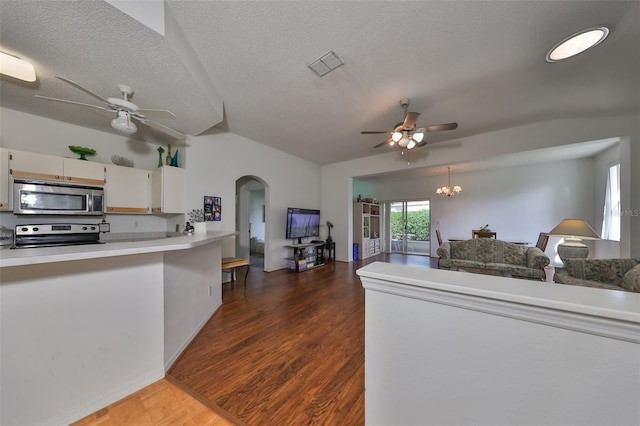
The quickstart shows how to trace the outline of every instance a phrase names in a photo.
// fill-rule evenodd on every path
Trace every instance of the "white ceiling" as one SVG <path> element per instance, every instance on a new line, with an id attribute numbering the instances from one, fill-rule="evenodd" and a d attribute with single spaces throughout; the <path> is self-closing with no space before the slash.
<path id="1" fill-rule="evenodd" d="M 434 143 L 541 120 L 565 117 L 583 117 L 640 113 L 640 1 L 213 1 L 165 0 L 166 25 L 177 23 L 165 37 L 104 1 L 0 1 L 0 49 L 34 62 L 39 81 L 29 84 L 2 76 L 0 82 L 0 102 L 4 107 L 111 132 L 106 112 L 36 99 L 37 94 L 95 104 L 95 98 L 53 77 L 59 75 L 75 81 L 105 97 L 117 97 L 117 84 L 129 84 L 136 92 L 132 100 L 142 108 L 171 109 L 179 119 L 162 123 L 190 135 L 206 133 L 213 125 L 322 165 L 377 154 L 390 148 L 371 148 L 383 140 L 383 135 L 360 135 L 361 130 L 389 130 L 404 117 L 398 102 L 403 96 L 411 99 L 409 110 L 421 113 L 418 126 L 458 121 L 458 130 L 427 134 L 428 142 Z M 543 56 L 552 45 L 574 32 L 600 23 L 611 27 L 609 38 L 595 49 L 559 64 L 547 64 Z M 346 64 L 324 77 L 318 77 L 305 65 L 332 49 Z M 133 137 L 156 143 L 168 142 L 161 134 L 143 128 Z M 156 1 L 134 2 L 143 7 L 163 4 Z"/>

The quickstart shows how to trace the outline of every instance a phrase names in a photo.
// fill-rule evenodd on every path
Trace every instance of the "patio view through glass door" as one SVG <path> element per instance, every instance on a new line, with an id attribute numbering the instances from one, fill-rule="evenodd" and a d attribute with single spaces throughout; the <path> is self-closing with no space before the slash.
<path id="1" fill-rule="evenodd" d="M 389 212 L 389 228 L 391 244 L 391 252 L 396 253 L 430 255 L 430 204 L 429 200 L 423 200 L 421 201 L 412 201 L 394 202 L 388 203 L 389 208 L 384 210 Z"/>

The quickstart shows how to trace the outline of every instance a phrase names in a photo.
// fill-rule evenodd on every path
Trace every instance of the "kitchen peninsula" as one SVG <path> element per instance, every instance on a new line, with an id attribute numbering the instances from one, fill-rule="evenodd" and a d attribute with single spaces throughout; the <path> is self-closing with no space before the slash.
<path id="1" fill-rule="evenodd" d="M 32 249 L 0 250 L 0 348 L 1 424 L 69 424 L 163 377 L 167 368 L 172 364 L 222 302 L 221 275 L 222 241 L 235 235 L 235 231 L 219 231 L 154 240 Z"/>

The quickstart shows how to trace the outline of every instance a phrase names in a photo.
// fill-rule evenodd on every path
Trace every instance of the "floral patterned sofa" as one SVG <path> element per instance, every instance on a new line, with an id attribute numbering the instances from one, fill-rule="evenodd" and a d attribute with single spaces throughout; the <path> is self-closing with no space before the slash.
<path id="1" fill-rule="evenodd" d="M 514 244 L 490 238 L 477 238 L 464 241 L 444 242 L 437 250 L 439 261 L 438 265 L 440 269 L 455 270 L 519 278 L 541 280 L 545 278 L 544 267 L 550 263 L 550 259 L 538 248 Z"/>
<path id="2" fill-rule="evenodd" d="M 564 270 L 557 270 L 553 280 L 557 283 L 626 291 L 640 292 L 640 259 L 619 259 L 611 258 L 609 259 L 567 259 L 564 263 Z"/>

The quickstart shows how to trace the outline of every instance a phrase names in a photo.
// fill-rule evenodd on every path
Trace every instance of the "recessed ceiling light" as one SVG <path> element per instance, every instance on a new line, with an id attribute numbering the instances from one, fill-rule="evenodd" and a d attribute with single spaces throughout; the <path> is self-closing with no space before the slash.
<path id="1" fill-rule="evenodd" d="M 36 79 L 36 75 L 34 66 L 28 62 L 15 56 L 0 51 L 0 74 L 2 74 L 28 82 L 34 82 Z"/>
<path id="2" fill-rule="evenodd" d="M 546 61 L 552 63 L 565 60 L 601 43 L 609 35 L 609 29 L 603 26 L 599 26 L 586 29 L 573 34 L 551 48 L 546 55 Z"/>

